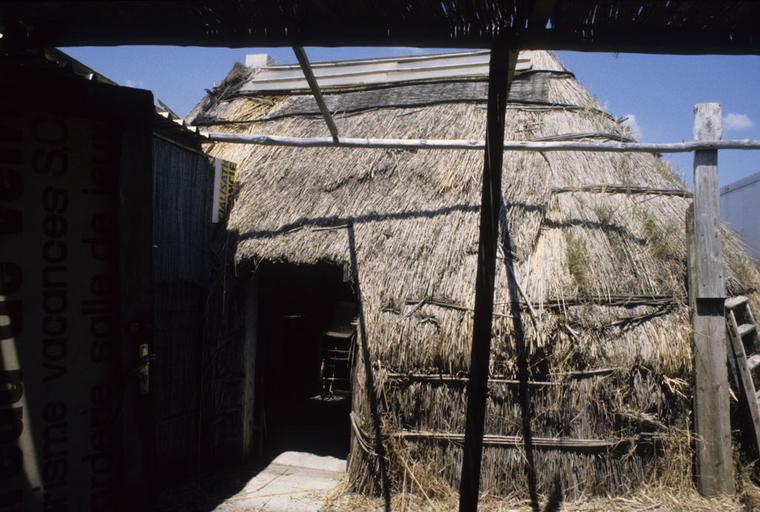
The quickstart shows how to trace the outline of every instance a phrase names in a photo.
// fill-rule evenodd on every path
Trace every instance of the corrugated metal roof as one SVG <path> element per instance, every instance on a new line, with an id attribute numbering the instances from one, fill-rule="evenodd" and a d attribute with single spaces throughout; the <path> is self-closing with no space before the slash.
<path id="1" fill-rule="evenodd" d="M 745 187 L 757 182 L 760 181 L 760 171 L 751 175 L 720 188 L 720 196 Z"/>
<path id="2" fill-rule="evenodd" d="M 313 63 L 311 67 L 320 87 L 326 89 L 333 87 L 358 86 L 431 80 L 456 77 L 458 78 L 487 77 L 490 53 L 488 50 L 420 56 L 338 61 Z M 309 87 L 299 66 L 295 65 L 274 65 L 260 67 L 241 89 L 241 92 L 308 91 Z M 523 58 L 518 60 L 516 72 L 529 71 L 532 66 L 529 59 Z"/>

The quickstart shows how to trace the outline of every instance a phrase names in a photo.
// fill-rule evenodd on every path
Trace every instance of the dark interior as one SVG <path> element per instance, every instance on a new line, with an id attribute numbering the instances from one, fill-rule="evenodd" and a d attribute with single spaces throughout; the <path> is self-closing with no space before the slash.
<path id="1" fill-rule="evenodd" d="M 259 283 L 259 300 L 255 407 L 256 425 L 262 444 L 262 456 L 270 460 L 285 451 L 299 451 L 345 458 L 349 450 L 350 423 L 350 395 L 338 393 L 324 397 L 321 375 L 324 348 L 323 333 L 330 325 L 335 315 L 336 305 L 356 302 L 350 283 L 345 281 L 341 267 L 325 264 L 309 265 L 269 264 L 260 266 L 257 272 Z"/>

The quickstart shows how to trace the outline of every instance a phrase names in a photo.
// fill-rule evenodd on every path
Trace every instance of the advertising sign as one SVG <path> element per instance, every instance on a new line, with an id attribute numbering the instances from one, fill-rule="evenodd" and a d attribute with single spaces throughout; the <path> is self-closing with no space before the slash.
<path id="1" fill-rule="evenodd" d="M 121 126 L 95 107 L 106 99 L 102 95 L 85 109 L 88 95 L 75 86 L 69 93 L 60 85 L 58 102 L 19 97 L 0 103 L 0 510 L 78 511 L 116 510 L 116 485 L 119 478 L 120 422 L 121 393 L 119 362 L 120 323 L 119 282 L 119 173 L 122 150 Z"/>
<path id="2" fill-rule="evenodd" d="M 209 158 L 210 162 L 214 170 L 214 190 L 212 210 L 212 223 L 217 223 L 225 219 L 231 207 L 233 195 L 234 178 L 237 164 L 216 158 Z"/>

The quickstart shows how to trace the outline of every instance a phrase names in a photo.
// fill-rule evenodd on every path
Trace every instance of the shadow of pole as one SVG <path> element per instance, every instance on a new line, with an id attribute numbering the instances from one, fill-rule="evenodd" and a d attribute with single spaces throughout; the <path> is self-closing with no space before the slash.
<path id="1" fill-rule="evenodd" d="M 525 466 L 531 507 L 534 511 L 539 512 L 539 507 L 533 445 L 532 439 L 529 383 L 529 373 L 527 352 L 522 314 L 520 306 L 520 293 L 513 268 L 513 260 L 512 245 L 508 223 L 506 206 L 502 194 L 499 199 L 499 220 L 507 283 L 516 350 L 518 371 L 518 397 L 521 414 L 521 427 L 524 440 L 526 467 Z"/>
<path id="2" fill-rule="evenodd" d="M 364 365 L 368 400 L 372 419 L 375 443 L 375 449 L 378 460 L 382 492 L 383 494 L 385 512 L 391 512 L 391 499 L 390 486 L 387 473 L 384 447 L 381 434 L 380 420 L 375 390 L 374 381 L 366 333 L 362 297 L 359 278 L 355 239 L 354 225 L 352 221 L 347 227 L 350 259 L 350 266 L 351 278 L 356 292 L 359 318 L 359 337 Z"/>
<path id="3" fill-rule="evenodd" d="M 514 270 L 514 260 L 506 207 L 502 194 L 499 199 L 499 220 L 508 290 L 511 316 L 516 349 L 518 372 L 518 397 L 521 414 L 521 427 L 524 440 L 525 456 L 525 468 L 532 511 L 539 512 L 540 510 L 537 488 L 537 480 L 535 464 L 531 422 L 532 415 L 529 383 L 530 377 L 526 341 L 520 301 L 523 291 L 518 284 Z M 561 504 L 561 483 L 558 475 L 554 481 L 553 489 L 547 502 L 546 512 L 558 511 Z M 536 323 L 535 328 L 540 328 Z"/>

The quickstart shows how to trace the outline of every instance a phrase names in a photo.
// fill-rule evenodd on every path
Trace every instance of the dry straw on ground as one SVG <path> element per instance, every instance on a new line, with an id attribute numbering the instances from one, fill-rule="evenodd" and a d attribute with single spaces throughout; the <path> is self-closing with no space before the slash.
<path id="1" fill-rule="evenodd" d="M 643 485 L 633 492 L 624 496 L 581 496 L 571 500 L 562 500 L 559 510 L 566 512 L 737 512 L 743 511 L 750 512 L 760 510 L 760 491 L 744 474 L 740 479 L 739 492 L 733 497 L 704 498 L 693 489 L 675 489 L 662 485 Z M 458 510 L 458 495 L 455 488 L 438 485 L 439 493 L 433 497 L 423 494 L 410 477 L 405 480 L 405 485 L 392 497 L 391 510 L 402 512 L 443 512 Z M 378 512 L 384 510 L 384 503 L 381 498 L 352 493 L 347 478 L 326 496 L 322 510 L 329 512 L 369 511 Z M 530 502 L 518 495 L 493 496 L 484 491 L 479 500 L 479 510 L 483 512 L 533 512 Z M 540 505 L 543 509 L 547 502 L 547 496 L 540 496 Z"/>
<path id="2" fill-rule="evenodd" d="M 546 494 L 557 477 L 567 498 L 618 495 L 643 496 L 656 486 L 672 490 L 676 497 L 658 493 L 664 511 L 691 492 L 690 404 L 691 394 L 691 331 L 686 302 L 685 214 L 690 198 L 674 195 L 565 189 L 606 185 L 684 190 L 665 162 L 654 155 L 568 152 L 542 153 L 507 152 L 504 156 L 504 221 L 512 252 L 499 251 L 491 372 L 495 378 L 488 401 L 486 433 L 495 436 L 521 436 L 517 397 L 514 328 L 509 306 L 514 299 L 507 291 L 507 261 L 514 260 L 514 274 L 536 314 L 533 319 L 524 303 L 523 315 L 530 366 L 533 435 L 538 439 L 573 439 L 608 445 L 573 449 L 536 448 L 539 491 Z M 346 226 L 353 225 L 370 353 L 387 445 L 398 441 L 430 486 L 425 493 L 438 494 L 431 481 L 457 486 L 462 449 L 455 436 L 464 432 L 465 388 L 461 382 L 468 372 L 478 237 L 478 216 L 483 154 L 472 151 L 313 149 L 215 144 L 208 149 L 215 155 L 238 163 L 240 187 L 228 225 L 238 233 L 237 261 L 350 264 Z M 576 133 L 595 140 L 628 136 L 549 52 L 522 52 L 532 63 L 532 72 L 516 78 L 524 90 L 540 91 L 527 102 L 513 102 L 508 106 L 506 140 L 531 140 Z M 485 132 L 485 100 L 441 102 L 432 97 L 414 106 L 367 108 L 334 115 L 341 134 L 354 137 L 482 139 Z M 192 113 L 215 130 L 308 137 L 329 135 L 320 115 L 298 113 L 299 95 L 260 97 L 235 95 L 235 87 L 249 72 L 237 67 L 224 84 Z M 378 490 L 363 372 L 357 370 L 353 401 L 356 426 L 349 466 L 351 489 L 372 493 Z M 518 446 L 489 445 L 484 448 L 482 486 L 490 496 L 525 496 L 524 449 Z M 733 238 L 724 236 L 729 294 L 750 293 L 756 306 L 760 275 Z M 391 477 L 395 491 L 410 487 L 408 471 L 391 455 Z M 388 102 L 408 88 L 387 88 Z M 419 436 L 420 431 L 439 435 L 434 439 Z"/>
<path id="3" fill-rule="evenodd" d="M 563 503 L 561 510 L 565 512 L 686 512 L 736 512 L 756 509 L 748 508 L 738 499 L 725 498 L 713 499 L 705 499 L 694 493 L 684 494 L 665 489 L 655 489 L 645 488 L 627 497 L 599 497 L 577 500 Z M 391 509 L 406 512 L 439 512 L 457 510 L 457 500 L 455 495 L 448 499 L 429 502 L 419 496 L 404 495 L 400 494 L 395 497 Z M 323 510 L 330 512 L 367 511 L 378 512 L 383 511 L 383 502 L 379 499 L 353 494 L 347 494 L 329 500 Z M 533 512 L 527 500 L 484 498 L 479 504 L 479 510 L 483 512 Z"/>

